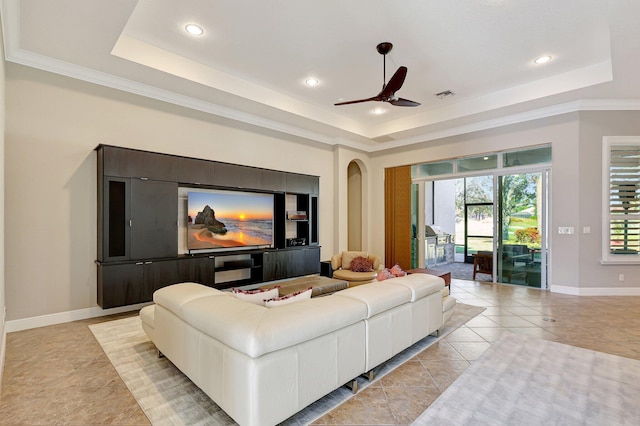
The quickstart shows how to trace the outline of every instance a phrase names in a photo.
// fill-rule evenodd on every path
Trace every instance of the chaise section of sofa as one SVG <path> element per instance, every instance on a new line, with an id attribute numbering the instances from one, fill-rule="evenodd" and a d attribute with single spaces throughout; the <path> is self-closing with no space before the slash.
<path id="1" fill-rule="evenodd" d="M 343 385 L 364 372 L 365 328 L 363 320 L 366 314 L 366 307 L 358 301 L 323 297 L 275 308 L 267 308 L 240 300 L 228 293 L 189 283 L 185 283 L 163 288 L 154 294 L 156 304 L 142 309 L 141 316 L 145 329 L 158 349 L 227 413 L 241 425 L 269 425 L 279 423 L 333 390 Z"/>

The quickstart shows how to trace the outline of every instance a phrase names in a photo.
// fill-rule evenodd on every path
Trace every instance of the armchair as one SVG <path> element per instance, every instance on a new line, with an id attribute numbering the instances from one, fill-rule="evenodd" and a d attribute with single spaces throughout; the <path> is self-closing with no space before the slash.
<path id="1" fill-rule="evenodd" d="M 332 277 L 337 279 L 341 279 L 349 282 L 350 287 L 371 282 L 376 279 L 377 273 L 381 266 L 379 257 L 375 255 L 370 255 L 366 252 L 360 251 L 344 251 L 340 253 L 333 255 L 331 259 Z M 364 272 L 354 271 L 351 268 L 352 261 L 358 257 L 368 258 L 372 265 L 372 270 Z"/>

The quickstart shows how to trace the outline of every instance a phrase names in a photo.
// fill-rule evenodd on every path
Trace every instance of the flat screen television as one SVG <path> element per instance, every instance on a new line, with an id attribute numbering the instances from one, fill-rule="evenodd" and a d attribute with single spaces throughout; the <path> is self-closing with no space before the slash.
<path id="1" fill-rule="evenodd" d="M 195 252 L 273 247 L 274 243 L 274 194 L 257 193 L 226 190 L 194 190 L 187 193 L 187 247 L 190 252 Z"/>

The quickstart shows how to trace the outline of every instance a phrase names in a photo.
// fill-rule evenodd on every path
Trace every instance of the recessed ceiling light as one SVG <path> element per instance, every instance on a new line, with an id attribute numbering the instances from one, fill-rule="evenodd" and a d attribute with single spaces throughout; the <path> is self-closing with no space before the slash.
<path id="1" fill-rule="evenodd" d="M 319 84 L 319 80 L 318 80 L 314 78 L 309 78 L 305 80 L 306 85 L 311 86 L 311 87 L 316 86 Z"/>
<path id="2" fill-rule="evenodd" d="M 483 157 L 483 161 L 484 159 L 485 161 L 489 159 L 489 158 L 490 157 L 487 156 Z"/>
<path id="3" fill-rule="evenodd" d="M 378 115 L 383 114 L 386 110 L 382 108 L 379 107 L 372 110 L 372 113 Z"/>
<path id="4" fill-rule="evenodd" d="M 551 56 L 547 55 L 543 56 L 542 56 L 535 59 L 534 62 L 537 64 L 543 64 L 549 62 L 552 58 Z"/>
<path id="5" fill-rule="evenodd" d="M 190 34 L 198 36 L 203 34 L 204 32 L 204 30 L 199 26 L 195 24 L 189 24 L 185 26 L 185 30 Z"/>

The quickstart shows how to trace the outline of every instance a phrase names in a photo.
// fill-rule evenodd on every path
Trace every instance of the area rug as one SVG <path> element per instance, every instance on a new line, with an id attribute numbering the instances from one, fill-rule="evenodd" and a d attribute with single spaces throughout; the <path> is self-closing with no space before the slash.
<path id="1" fill-rule="evenodd" d="M 640 425 L 640 361 L 521 335 L 509 334 L 497 341 L 456 380 L 412 425 L 628 425 Z"/>
<path id="2" fill-rule="evenodd" d="M 456 279 L 467 280 L 471 281 L 474 280 L 473 275 L 473 263 L 453 262 L 445 264 L 439 265 L 433 268 L 437 270 L 447 271 L 451 273 L 451 278 Z M 477 273 L 476 276 L 475 281 L 484 281 L 489 282 L 493 281 L 492 276 L 493 275 L 481 273 Z"/>
<path id="3" fill-rule="evenodd" d="M 138 316 L 88 326 L 118 373 L 152 424 L 160 426 L 169 425 L 236 425 L 234 421 L 185 376 L 167 359 L 157 357 L 155 348 L 143 330 Z M 428 336 L 385 363 L 378 372 L 378 379 L 482 312 L 485 308 L 458 303 L 454 314 L 444 327 L 438 337 Z M 353 396 L 349 389 L 342 387 L 325 396 L 285 421 L 284 425 L 307 425 Z M 360 389 L 366 388 L 370 382 L 360 378 L 358 385 Z"/>

